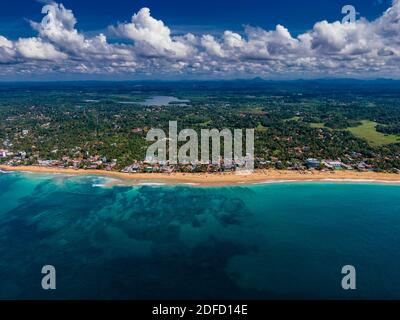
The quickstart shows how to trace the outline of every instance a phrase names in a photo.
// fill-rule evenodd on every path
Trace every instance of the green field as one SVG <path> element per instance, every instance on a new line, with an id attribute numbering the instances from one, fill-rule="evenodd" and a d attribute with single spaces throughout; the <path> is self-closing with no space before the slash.
<path id="1" fill-rule="evenodd" d="M 326 128 L 324 123 L 310 123 L 310 127 L 313 128 L 319 129 Z"/>
<path id="2" fill-rule="evenodd" d="M 363 120 L 361 125 L 357 127 L 347 128 L 351 133 L 360 138 L 364 139 L 372 146 L 379 146 L 386 145 L 398 142 L 400 142 L 400 136 L 392 135 L 386 135 L 377 131 L 376 128 L 377 123 L 372 121 Z"/>
<path id="3" fill-rule="evenodd" d="M 299 122 L 301 119 L 302 118 L 298 116 L 294 116 L 294 117 L 287 119 L 283 120 L 286 121 L 292 121 Z"/>

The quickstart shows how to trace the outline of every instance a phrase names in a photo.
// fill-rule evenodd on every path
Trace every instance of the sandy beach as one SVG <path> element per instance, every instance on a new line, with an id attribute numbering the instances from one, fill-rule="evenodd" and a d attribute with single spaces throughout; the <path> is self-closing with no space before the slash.
<path id="1" fill-rule="evenodd" d="M 169 174 L 163 173 L 131 173 L 113 172 L 102 170 L 96 170 L 68 169 L 32 166 L 20 166 L 16 167 L 0 165 L 0 169 L 4 171 L 30 172 L 35 173 L 56 173 L 80 175 L 99 175 L 112 177 L 125 180 L 124 183 L 130 184 L 149 183 L 188 184 L 203 186 L 225 186 L 247 184 L 258 184 L 263 183 L 307 181 L 358 182 L 370 182 L 400 184 L 400 174 L 368 172 L 344 171 L 327 172 L 313 171 L 307 171 L 303 172 L 282 170 L 257 170 L 252 173 L 247 175 L 231 173 L 173 173 Z"/>

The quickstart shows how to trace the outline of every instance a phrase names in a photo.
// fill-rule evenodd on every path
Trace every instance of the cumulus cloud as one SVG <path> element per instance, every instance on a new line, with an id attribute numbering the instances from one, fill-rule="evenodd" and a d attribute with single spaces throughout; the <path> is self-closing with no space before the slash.
<path id="1" fill-rule="evenodd" d="M 132 61 L 134 58 L 134 54 L 131 50 L 120 45 L 111 45 L 107 43 L 107 39 L 104 34 L 100 34 L 94 37 L 88 39 L 75 28 L 77 21 L 71 10 L 66 9 L 62 4 L 51 3 L 45 6 L 43 11 L 46 15 L 41 23 L 31 21 L 32 27 L 38 31 L 40 38 L 58 48 L 63 52 L 72 57 L 79 58 L 90 61 L 97 60 L 105 60 Z"/>
<path id="2" fill-rule="evenodd" d="M 27 38 L 25 39 L 20 39 L 16 42 L 15 46 L 17 51 L 24 59 L 41 60 L 61 60 L 67 58 L 67 54 L 61 52 L 56 49 L 52 44 L 44 42 L 38 38 Z"/>
<path id="3" fill-rule="evenodd" d="M 146 75 L 154 77 L 194 77 L 279 76 L 291 77 L 328 75 L 337 76 L 349 75 L 358 76 L 384 76 L 399 77 L 400 45 L 400 0 L 394 0 L 392 6 L 373 22 L 362 18 L 353 23 L 348 23 L 321 21 L 315 23 L 311 30 L 294 37 L 287 28 L 279 24 L 272 31 L 247 25 L 242 33 L 227 30 L 220 35 L 194 35 L 189 33 L 175 37 L 170 28 L 161 20 L 153 17 L 149 8 L 143 8 L 133 15 L 129 22 L 116 24 L 107 29 L 121 40 L 110 44 L 105 34 L 88 37 L 76 28 L 77 21 L 72 11 L 57 3 L 49 2 L 43 9 L 44 19 L 40 22 L 30 21 L 31 26 L 37 33 L 37 37 L 23 38 L 12 41 L 0 35 L 0 75 L 20 73 L 42 74 L 48 72 L 94 74 L 98 73 L 107 74 L 119 73 L 134 77 Z"/>
<path id="4" fill-rule="evenodd" d="M 15 54 L 14 44 L 3 36 L 0 36 L 0 63 L 5 63 L 10 62 L 14 60 Z"/>
<path id="5" fill-rule="evenodd" d="M 120 24 L 115 27 L 111 27 L 111 29 L 115 34 L 134 41 L 136 50 L 140 52 L 143 56 L 161 57 L 184 58 L 188 56 L 191 53 L 192 49 L 189 45 L 185 44 L 182 38 L 171 38 L 171 30 L 162 22 L 164 21 L 154 19 L 150 14 L 150 8 L 142 8 L 140 11 L 132 16 L 131 23 Z"/>
<path id="6" fill-rule="evenodd" d="M 223 58 L 225 55 L 224 51 L 221 46 L 215 39 L 213 36 L 209 35 L 204 35 L 201 40 L 201 44 L 210 55 L 218 57 Z"/>

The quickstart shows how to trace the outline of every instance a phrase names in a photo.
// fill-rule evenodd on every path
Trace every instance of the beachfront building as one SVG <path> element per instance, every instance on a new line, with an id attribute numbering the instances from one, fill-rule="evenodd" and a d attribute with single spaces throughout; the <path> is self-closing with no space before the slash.
<path id="1" fill-rule="evenodd" d="M 322 163 L 328 168 L 334 170 L 339 170 L 343 169 L 344 166 L 342 162 L 340 161 L 335 161 L 327 160 Z"/>
<path id="2" fill-rule="evenodd" d="M 150 166 L 148 166 L 144 168 L 144 172 L 147 173 L 153 173 L 154 172 L 154 168 Z"/>
<path id="3" fill-rule="evenodd" d="M 57 160 L 38 160 L 38 165 L 42 167 L 56 167 L 63 164 L 61 161 Z"/>
<path id="4" fill-rule="evenodd" d="M 319 169 L 320 167 L 320 161 L 316 159 L 312 158 L 308 158 L 310 159 L 307 159 L 306 164 L 309 169 Z"/>

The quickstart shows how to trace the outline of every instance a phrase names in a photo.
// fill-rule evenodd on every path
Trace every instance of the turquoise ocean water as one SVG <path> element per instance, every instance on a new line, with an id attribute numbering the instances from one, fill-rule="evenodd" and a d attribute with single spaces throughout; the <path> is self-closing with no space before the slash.
<path id="1" fill-rule="evenodd" d="M 321 183 L 301 183 L 213 188 L 200 188 L 185 186 L 173 186 L 105 187 L 108 177 L 49 175 L 11 173 L 0 175 L 0 299 L 7 299 L 118 299 L 231 299 L 358 298 L 400 298 L 400 186 Z M 41 268 L 45 265 L 54 265 L 57 271 L 57 290 L 44 292 L 41 287 Z M 354 265 L 357 271 L 357 291 L 344 291 L 341 287 L 341 270 L 344 265 Z"/>

